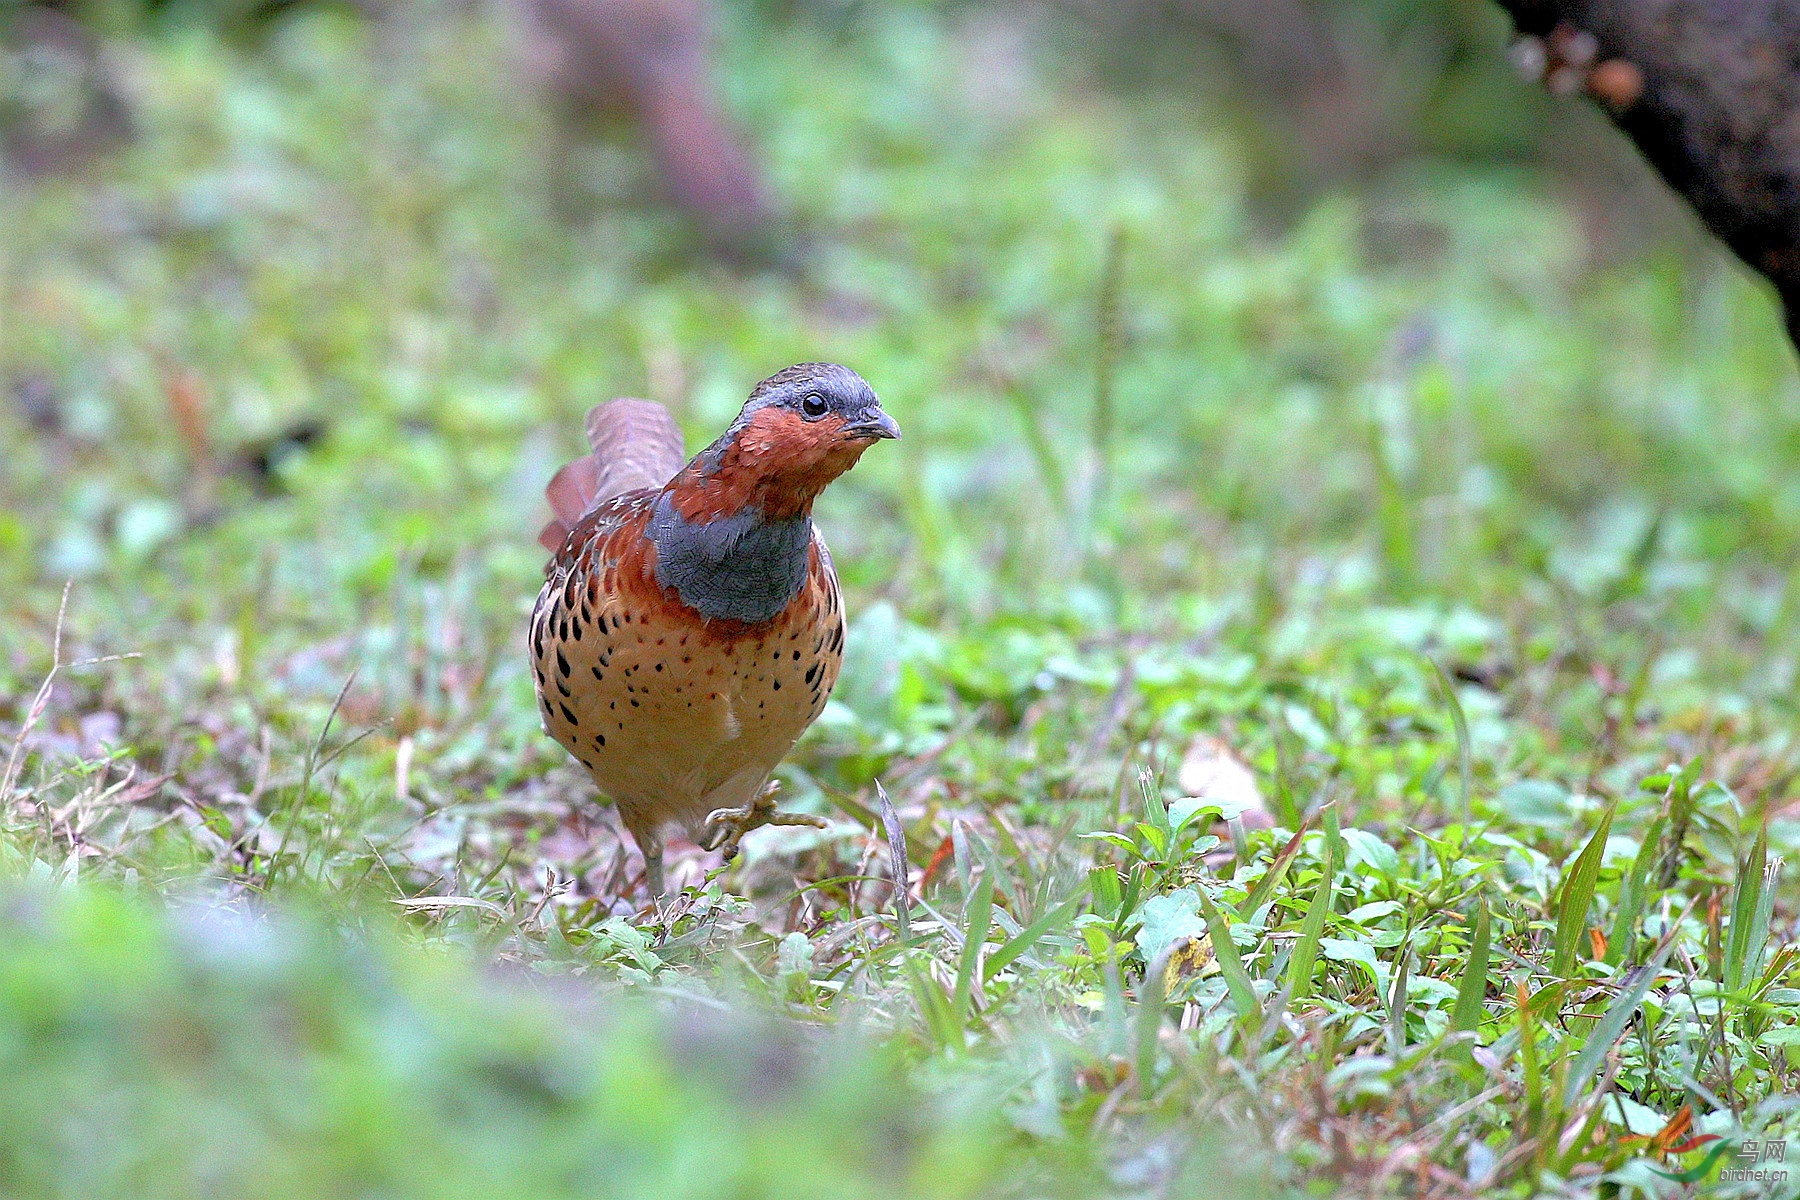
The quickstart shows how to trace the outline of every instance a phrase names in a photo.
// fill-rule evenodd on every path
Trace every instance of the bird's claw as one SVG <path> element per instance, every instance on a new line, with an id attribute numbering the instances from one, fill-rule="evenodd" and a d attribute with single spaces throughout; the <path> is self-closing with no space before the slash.
<path id="1" fill-rule="evenodd" d="M 744 806 L 714 810 L 707 817 L 699 844 L 705 850 L 720 850 L 727 862 L 736 857 L 743 835 L 764 825 L 784 826 L 805 826 L 822 829 L 827 827 L 827 821 L 811 815 L 777 811 L 773 798 L 779 786 L 771 781 L 753 802 Z"/>

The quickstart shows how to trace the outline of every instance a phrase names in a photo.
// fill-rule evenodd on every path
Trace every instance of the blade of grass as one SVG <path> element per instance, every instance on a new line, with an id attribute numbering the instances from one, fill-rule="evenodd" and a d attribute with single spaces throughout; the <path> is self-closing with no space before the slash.
<path id="1" fill-rule="evenodd" d="M 1140 896 L 1150 869 L 1146 864 L 1139 864 L 1129 868 L 1115 919 L 1112 926 L 1115 937 L 1123 937 L 1123 928 L 1126 921 L 1136 913 Z"/>
<path id="2" fill-rule="evenodd" d="M 1387 1033 L 1391 1057 L 1397 1061 L 1402 1057 L 1406 1049 L 1406 1017 L 1412 953 L 1410 930 L 1399 946 L 1399 953 L 1388 1003 L 1388 1028 Z"/>
<path id="3" fill-rule="evenodd" d="M 1458 1032 L 1474 1032 L 1478 1029 L 1485 1013 L 1485 1002 L 1491 947 L 1490 913 L 1486 902 L 1480 901 L 1477 908 L 1468 959 L 1460 980 L 1452 1018 L 1452 1029 Z"/>
<path id="4" fill-rule="evenodd" d="M 1331 862 L 1340 865 L 1348 862 L 1346 847 L 1341 834 L 1339 818 L 1335 800 L 1321 805 L 1318 811 L 1322 814 L 1322 823 L 1330 853 Z"/>
<path id="5" fill-rule="evenodd" d="M 1126 233 L 1116 224 L 1110 232 L 1104 257 L 1095 313 L 1095 377 L 1091 437 L 1094 460 L 1094 472 L 1090 509 L 1094 514 L 1104 512 L 1110 496 L 1115 442 L 1114 380 L 1123 342 L 1123 333 L 1120 318 L 1121 283 Z"/>
<path id="6" fill-rule="evenodd" d="M 1567 978 L 1573 973 L 1578 952 L 1586 934 L 1587 915 L 1592 904 L 1603 854 L 1617 805 L 1615 801 L 1606 808 L 1597 827 L 1565 878 L 1559 905 L 1550 973 L 1559 978 Z"/>
<path id="7" fill-rule="evenodd" d="M 1773 902 L 1773 888 L 1768 869 L 1766 824 L 1759 832 L 1747 857 L 1739 864 L 1731 911 L 1731 921 L 1725 949 L 1723 983 L 1727 991 L 1736 992 L 1757 975 L 1757 971 L 1768 934 Z"/>
<path id="8" fill-rule="evenodd" d="M 315 742 L 303 758 L 300 782 L 294 800 L 287 806 L 286 817 L 275 851 L 266 860 L 261 886 L 266 891 L 272 883 L 300 818 L 301 811 L 310 799 L 314 778 L 321 765 L 321 757 L 333 723 L 357 677 L 359 668 L 352 668 L 329 709 Z M 271 811 L 268 820 L 272 825 L 276 815 Z"/>
<path id="9" fill-rule="evenodd" d="M 986 958 L 983 968 L 983 984 L 992 979 L 1029 949 L 1048 932 L 1068 919 L 1075 911 L 1086 896 L 1086 889 L 1082 889 L 1047 912 L 1004 943 Z"/>
<path id="10" fill-rule="evenodd" d="M 1140 987 L 1135 1035 L 1136 1069 L 1140 1094 L 1148 1094 L 1154 1074 L 1161 1027 L 1165 1013 L 1167 969 L 1170 951 L 1165 950 L 1154 958 L 1147 969 Z"/>
<path id="11" fill-rule="evenodd" d="M 1664 891 L 1671 889 L 1678 880 L 1683 858 L 1683 849 L 1696 809 L 1693 785 L 1702 768 L 1702 759 L 1695 758 L 1673 776 L 1665 796 L 1665 811 L 1668 816 L 1668 825 L 1658 861 L 1658 888 Z"/>
<path id="12" fill-rule="evenodd" d="M 1325 843 L 1325 852 L 1321 876 L 1302 922 L 1301 935 L 1289 958 L 1287 974 L 1287 987 L 1293 1000 L 1303 999 L 1311 994 L 1313 974 L 1326 922 L 1333 900 L 1335 866 L 1333 841 L 1328 837 Z"/>
<path id="13" fill-rule="evenodd" d="M 853 797 L 838 792 L 830 788 L 821 788 L 823 796 L 848 817 L 869 830 L 880 835 L 885 835 L 885 826 L 879 812 L 860 803 Z M 915 860 L 924 861 L 928 860 L 935 847 L 925 844 L 923 840 L 907 832 L 905 839 L 909 855 Z"/>
<path id="14" fill-rule="evenodd" d="M 1129 1028 L 1127 1008 L 1117 957 L 1109 951 L 1109 956 L 1103 964 L 1103 986 L 1105 1027 L 1108 1053 L 1122 1058 L 1131 1051 L 1128 1044 Z"/>
<path id="15" fill-rule="evenodd" d="M 1211 936 L 1215 959 L 1225 980 L 1234 1007 L 1241 1018 L 1250 1024 L 1260 1017 L 1261 1007 L 1256 997 L 1254 986 L 1243 964 L 1230 933 L 1229 926 L 1212 900 L 1201 889 L 1199 896 L 1204 918 Z"/>
<path id="16" fill-rule="evenodd" d="M 1466 717 L 1452 680 L 1437 661 L 1428 657 L 1438 689 L 1451 715 L 1456 740 L 1459 777 L 1459 813 L 1465 826 L 1471 817 L 1471 793 L 1472 761 L 1471 740 Z"/>
<path id="17" fill-rule="evenodd" d="M 1037 402 L 1022 382 L 1001 366 L 997 354 L 989 353 L 987 357 L 990 377 L 1012 406 L 1019 420 L 1034 461 L 1042 478 L 1046 491 L 1058 514 L 1066 520 L 1071 510 L 1068 485 L 1062 467 L 1062 454 L 1057 450 L 1056 440 L 1046 426 Z"/>
<path id="18" fill-rule="evenodd" d="M 1305 835 L 1309 832 L 1317 813 L 1305 819 L 1275 857 L 1267 871 L 1252 889 L 1241 907 L 1243 912 L 1254 915 L 1270 897 L 1283 879 L 1302 846 Z"/>
<path id="19" fill-rule="evenodd" d="M 1619 901 L 1608 943 L 1605 961 L 1614 967 L 1631 960 L 1638 934 L 1637 930 L 1646 902 L 1651 873 L 1658 857 L 1662 832 L 1666 819 L 1660 812 L 1645 834 L 1637 855 L 1621 881 Z"/>
<path id="20" fill-rule="evenodd" d="M 972 1008 L 972 990 L 976 982 L 981 952 L 992 923 L 994 885 L 992 876 L 984 872 L 967 907 L 966 933 L 952 994 L 952 1015 L 959 1029 L 965 1027 Z"/>
<path id="21" fill-rule="evenodd" d="M 960 1051 L 965 1045 L 962 1026 L 956 1021 L 949 1001 L 942 990 L 917 963 L 914 950 L 903 951 L 902 963 L 927 1032 L 938 1046 Z"/>
<path id="22" fill-rule="evenodd" d="M 911 939 L 910 910 L 910 870 L 904 831 L 898 815 L 881 782 L 877 780 L 875 784 L 879 802 L 880 819 L 887 835 L 890 855 L 890 864 L 895 886 L 894 905 L 901 940 L 909 943 Z"/>
<path id="23" fill-rule="evenodd" d="M 1111 920 L 1117 918 L 1119 909 L 1123 901 L 1122 886 L 1117 869 L 1110 865 L 1092 867 L 1089 872 L 1088 888 L 1094 898 L 1096 912 L 1102 917 Z"/>
<path id="24" fill-rule="evenodd" d="M 1537 1040 L 1536 1022 L 1525 984 L 1521 982 L 1516 987 L 1515 998 L 1516 1032 L 1521 1065 L 1521 1097 L 1526 1107 L 1520 1129 L 1520 1137 L 1532 1137 L 1542 1128 L 1545 1097 Z"/>
<path id="25" fill-rule="evenodd" d="M 1647 964 L 1636 972 L 1589 1033 L 1576 1057 L 1564 1082 L 1562 1100 L 1564 1109 L 1571 1107 L 1587 1083 L 1599 1068 L 1607 1052 L 1623 1033 L 1630 1019 L 1640 1007 L 1678 940 L 1678 934 L 1686 917 L 1686 912 L 1672 924 Z"/>

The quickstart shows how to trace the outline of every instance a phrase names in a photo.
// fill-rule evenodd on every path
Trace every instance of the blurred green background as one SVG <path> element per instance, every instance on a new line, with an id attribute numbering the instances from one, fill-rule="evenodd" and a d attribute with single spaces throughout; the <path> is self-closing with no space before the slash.
<path id="1" fill-rule="evenodd" d="M 1670 763 L 1702 763 L 1711 783 L 1666 900 L 1725 896 L 1755 829 L 1792 854 L 1800 500 L 1800 403 L 1778 312 L 1583 102 L 1553 100 L 1507 66 L 1505 19 L 1481 0 L 698 4 L 561 0 L 22 4 L 0 3 L 0 722 L 5 845 L 21 890 L 0 916 L 0 1046 L 4 1191 L 21 1195 L 780 1195 L 1175 1194 L 1220 1170 L 1209 1140 L 1218 1076 L 1181 1058 L 1158 1096 L 1129 1084 L 1120 1013 L 1150 960 L 1129 908 L 1051 933 L 1028 981 L 959 978 L 958 916 L 920 961 L 876 954 L 884 893 L 838 879 L 887 869 L 860 818 L 882 777 L 917 838 L 915 869 L 957 847 L 923 896 L 963 914 L 974 874 L 1001 878 L 1010 937 L 1081 885 L 1107 848 L 1070 834 L 1119 827 L 1142 794 L 1177 800 L 1196 735 L 1219 736 L 1253 773 L 1281 830 L 1335 798 L 1346 822 L 1411 855 L 1431 829 L 1493 893 L 1522 979 L 1541 955 L 1556 878 L 1606 804 L 1621 806 L 1597 911 L 1609 917 Z M 688 857 L 689 907 L 653 921 L 628 900 L 628 856 L 586 782 L 538 728 L 521 633 L 541 576 L 542 483 L 579 448 L 582 412 L 619 393 L 667 403 L 699 446 L 775 368 L 817 358 L 859 369 L 907 432 L 830 490 L 819 507 L 854 617 L 845 681 L 783 780 L 832 830 L 769 832 L 722 878 Z M 1381 951 L 1378 988 L 1342 950 L 1329 1062 L 1373 1053 L 1406 941 L 1471 894 L 1430 890 L 1422 857 L 1346 864 L 1341 931 Z M 1301 1116 L 1299 1060 L 1252 1048 L 1272 1105 L 1244 1189 L 1365 1182 Z M 1525 1122 L 1491 1098 L 1437 1154 L 1468 1185 L 1536 1187 L 1541 1159 L 1499 1162 Z M 1447 1066 L 1415 1104 L 1332 1077 L 1373 1143 L 1485 1088 Z M 1465 931 L 1419 958 L 1418 1038 L 1443 1034 Z M 1779 1040 L 1746 1058 L 1738 1103 L 1703 1110 L 1751 1128 L 1788 1071 Z M 1632 1101 L 1667 1118 L 1687 1085 L 1652 1062 Z M 923 986 L 994 1010 L 948 1041 Z M 1144 890 L 1174 896 L 1213 867 L 1193 844 Z M 1718 906 L 1690 910 L 1693 962 L 1717 961 Z M 1798 991 L 1756 1019 L 1791 1030 Z"/>

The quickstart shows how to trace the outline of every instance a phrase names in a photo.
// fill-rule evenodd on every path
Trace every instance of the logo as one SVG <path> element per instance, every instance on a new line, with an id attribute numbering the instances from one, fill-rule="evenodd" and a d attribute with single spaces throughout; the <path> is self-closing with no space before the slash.
<path id="1" fill-rule="evenodd" d="M 1760 1164 L 1785 1163 L 1786 1139 L 1747 1139 L 1739 1144 L 1735 1158 L 1738 1162 L 1720 1169 L 1719 1182 L 1755 1182 L 1779 1184 L 1788 1182 L 1789 1175 L 1785 1167 L 1775 1168 Z M 1692 1150 L 1709 1141 L 1717 1141 L 1699 1164 L 1679 1172 L 1672 1172 L 1652 1167 L 1654 1174 L 1685 1184 L 1695 1183 L 1704 1178 L 1731 1147 L 1730 1143 L 1720 1140 L 1714 1135 L 1703 1135 L 1669 1147 L 1670 1152 L 1680 1153 Z"/>
<path id="2" fill-rule="evenodd" d="M 1654 1167 L 1650 1168 L 1653 1173 L 1668 1179 L 1685 1184 L 1697 1182 L 1706 1175 L 1721 1156 L 1730 1148 L 1729 1144 L 1721 1141 L 1711 1149 L 1703 1160 L 1697 1165 L 1679 1173 L 1671 1172 Z"/>

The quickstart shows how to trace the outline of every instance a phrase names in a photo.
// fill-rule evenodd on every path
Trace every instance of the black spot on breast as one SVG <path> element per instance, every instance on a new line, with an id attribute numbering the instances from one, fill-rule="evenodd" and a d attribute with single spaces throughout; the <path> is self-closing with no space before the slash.
<path id="1" fill-rule="evenodd" d="M 603 733 L 597 733 L 594 739 L 595 745 L 599 748 L 604 748 L 606 745 L 606 740 Z"/>
<path id="2" fill-rule="evenodd" d="M 592 666 L 591 671 L 596 681 L 602 681 L 604 677 L 601 668 L 598 666 Z"/>
<path id="3" fill-rule="evenodd" d="M 805 673 L 805 680 L 810 685 L 814 684 L 821 666 L 815 662 Z"/>
<path id="4" fill-rule="evenodd" d="M 796 649 L 792 654 L 792 659 L 796 662 L 800 661 L 801 656 L 800 651 Z"/>
<path id="5" fill-rule="evenodd" d="M 773 689 L 777 691 L 781 690 L 781 682 L 778 677 L 772 681 Z"/>
<path id="6" fill-rule="evenodd" d="M 571 727 L 579 727 L 579 720 L 566 704 L 559 704 L 562 714 Z"/>
<path id="7" fill-rule="evenodd" d="M 564 698 L 572 698 L 572 693 L 565 680 L 559 679 L 556 686 L 558 690 Z"/>
<path id="8" fill-rule="evenodd" d="M 664 671 L 664 664 L 661 662 L 657 662 L 654 667 L 655 671 L 660 672 Z"/>
<path id="9" fill-rule="evenodd" d="M 556 653 L 556 660 L 559 673 L 566 678 L 571 674 L 571 667 L 560 647 Z"/>

